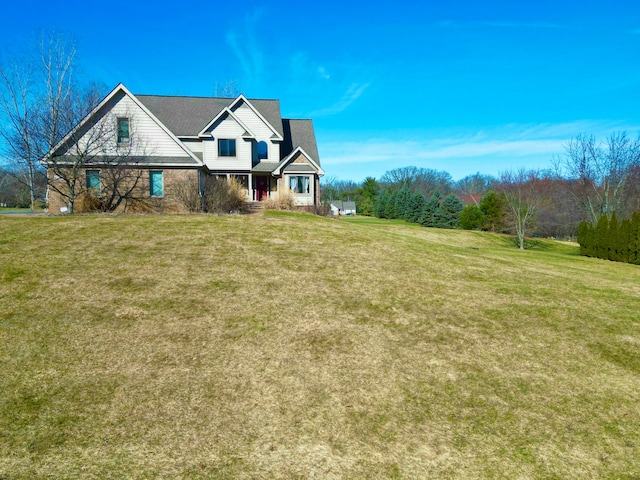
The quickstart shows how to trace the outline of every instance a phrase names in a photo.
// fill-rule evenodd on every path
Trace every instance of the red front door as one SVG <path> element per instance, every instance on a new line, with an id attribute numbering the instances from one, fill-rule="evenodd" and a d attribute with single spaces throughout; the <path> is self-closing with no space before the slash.
<path id="1" fill-rule="evenodd" d="M 256 200 L 261 201 L 268 197 L 268 177 L 262 176 L 256 176 Z"/>

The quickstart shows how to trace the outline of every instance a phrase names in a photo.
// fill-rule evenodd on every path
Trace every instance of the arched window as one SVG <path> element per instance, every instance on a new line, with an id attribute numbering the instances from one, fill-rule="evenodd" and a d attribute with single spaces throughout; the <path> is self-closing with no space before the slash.
<path id="1" fill-rule="evenodd" d="M 257 150 L 258 160 L 267 159 L 268 157 L 268 147 L 266 142 L 262 141 L 259 141 L 257 145 Z"/>

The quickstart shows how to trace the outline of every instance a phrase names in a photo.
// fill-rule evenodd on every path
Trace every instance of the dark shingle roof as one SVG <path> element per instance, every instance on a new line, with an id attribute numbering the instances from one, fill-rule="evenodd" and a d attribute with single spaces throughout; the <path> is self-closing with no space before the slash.
<path id="1" fill-rule="evenodd" d="M 175 136 L 195 136 L 214 118 L 226 107 L 230 106 L 235 99 L 231 98 L 205 97 L 164 96 L 148 95 L 135 95 L 140 100 Z M 280 135 L 284 136 L 280 111 L 280 105 L 278 100 L 247 99 Z"/>
<path id="2" fill-rule="evenodd" d="M 235 99 L 231 98 L 206 97 L 165 96 L 147 95 L 135 95 L 174 135 L 179 137 L 190 136 L 195 136 L 214 118 L 226 107 L 230 106 Z M 281 148 L 281 158 L 287 157 L 298 145 L 319 164 L 320 163 L 312 119 L 282 119 L 279 100 L 247 99 L 284 139 Z"/>
<path id="3" fill-rule="evenodd" d="M 281 156 L 284 158 L 299 146 L 304 149 L 309 156 L 320 165 L 320 161 L 318 153 L 316 140 L 312 120 L 308 119 L 283 119 L 284 135 L 285 140 L 281 147 Z"/>

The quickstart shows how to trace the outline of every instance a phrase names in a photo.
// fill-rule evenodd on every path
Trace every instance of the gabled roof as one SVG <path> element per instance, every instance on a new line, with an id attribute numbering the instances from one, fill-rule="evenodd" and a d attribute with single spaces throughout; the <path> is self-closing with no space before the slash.
<path id="1" fill-rule="evenodd" d="M 235 98 L 204 97 L 168 96 L 146 95 L 135 95 L 139 100 L 178 137 L 195 137 L 215 118 L 226 108 L 230 108 L 239 99 Z M 251 104 L 282 138 L 284 135 L 279 100 L 247 99 Z"/>
<path id="2" fill-rule="evenodd" d="M 332 200 L 331 202 L 330 200 L 330 205 L 334 206 L 336 208 L 343 210 L 356 210 L 356 206 L 355 202 L 351 201 Z"/>
<path id="3" fill-rule="evenodd" d="M 187 155 L 197 162 L 201 161 L 189 150 L 183 144 L 169 128 L 160 120 L 144 105 L 140 102 L 138 98 L 134 95 L 120 82 L 110 93 L 106 95 L 104 99 L 90 112 L 53 148 L 47 154 L 45 158 L 56 153 L 62 146 L 96 114 L 112 99 L 118 94 L 122 94 L 128 97 L 144 112 L 180 147 Z"/>
<path id="4" fill-rule="evenodd" d="M 274 175 L 280 175 L 284 169 L 291 166 L 296 166 L 295 171 L 302 172 L 317 172 L 317 174 L 321 176 L 325 173 L 320 166 L 319 162 L 312 158 L 301 146 L 297 146 L 291 153 L 281 160 L 277 167 L 273 172 Z M 303 155 L 307 160 L 311 166 L 316 168 L 309 168 L 309 166 L 303 163 L 302 164 L 294 163 L 296 164 L 289 163 L 299 154 Z"/>
<path id="5" fill-rule="evenodd" d="M 217 122 L 224 117 L 227 116 L 233 119 L 244 131 L 242 138 L 255 138 L 255 135 L 228 107 L 226 107 L 214 118 L 204 127 L 198 133 L 198 137 L 205 136 L 212 136 L 206 132 Z"/>

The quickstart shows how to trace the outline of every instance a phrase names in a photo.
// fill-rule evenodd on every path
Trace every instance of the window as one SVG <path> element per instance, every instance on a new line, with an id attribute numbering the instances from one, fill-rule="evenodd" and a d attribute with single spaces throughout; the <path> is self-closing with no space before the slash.
<path id="1" fill-rule="evenodd" d="M 258 160 L 267 159 L 268 157 L 268 147 L 266 142 L 262 141 L 259 141 L 257 145 L 257 152 Z"/>
<path id="2" fill-rule="evenodd" d="M 289 187 L 293 193 L 307 194 L 311 193 L 310 192 L 310 177 L 306 176 L 289 176 Z"/>
<path id="3" fill-rule="evenodd" d="M 163 181 L 163 171 L 150 171 L 150 197 L 162 197 L 164 192 Z"/>
<path id="4" fill-rule="evenodd" d="M 247 189 L 248 191 L 248 176 L 246 175 L 231 175 L 230 178 L 236 180 L 240 185 L 243 189 Z"/>
<path id="5" fill-rule="evenodd" d="M 86 186 L 88 191 L 94 195 L 100 195 L 101 184 L 100 179 L 100 170 L 86 170 Z"/>
<path id="6" fill-rule="evenodd" d="M 117 143 L 119 144 L 124 143 L 128 143 L 130 140 L 129 122 L 129 118 L 121 117 L 117 117 Z"/>
<path id="7" fill-rule="evenodd" d="M 236 139 L 218 139 L 218 155 L 221 157 L 236 157 Z"/>

